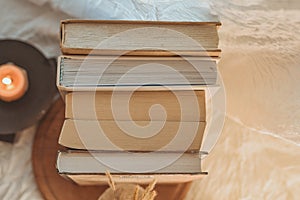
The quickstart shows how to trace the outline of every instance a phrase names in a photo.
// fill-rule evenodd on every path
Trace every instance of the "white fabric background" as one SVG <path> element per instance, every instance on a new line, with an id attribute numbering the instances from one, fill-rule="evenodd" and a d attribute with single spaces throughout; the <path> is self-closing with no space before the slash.
<path id="1" fill-rule="evenodd" d="M 241 0 L 228 1 L 212 0 L 210 4 L 214 12 L 220 16 L 223 25 L 220 31 L 220 44 L 223 51 L 222 58 L 219 67 L 226 90 L 227 116 L 222 134 L 216 146 L 208 157 L 204 161 L 203 169 L 210 173 L 207 177 L 193 184 L 192 190 L 186 199 L 297 199 L 300 195 L 300 97 L 300 58 L 300 3 L 296 0 L 255 0 L 251 1 Z M 199 0 L 197 5 L 190 1 L 181 2 L 164 0 L 158 1 L 145 0 L 141 1 L 104 1 L 30 0 L 0 0 L 0 38 L 15 38 L 27 41 L 39 48 L 48 57 L 60 55 L 58 34 L 60 19 L 76 17 L 82 18 L 135 19 L 172 19 L 175 12 L 180 17 L 186 16 L 190 18 L 206 16 L 199 13 L 195 7 L 204 6 Z M 32 127 L 22 133 L 17 143 L 12 145 L 0 142 L 0 199 L 9 200 L 21 199 L 25 200 L 42 199 L 35 185 L 31 167 L 31 146 L 35 128 Z"/>

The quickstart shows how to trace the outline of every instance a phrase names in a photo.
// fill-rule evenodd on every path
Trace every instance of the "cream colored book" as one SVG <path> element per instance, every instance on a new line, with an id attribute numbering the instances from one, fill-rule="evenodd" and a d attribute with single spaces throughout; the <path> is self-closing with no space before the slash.
<path id="1" fill-rule="evenodd" d="M 131 121 L 129 120 L 138 121 L 147 121 L 151 120 L 156 121 L 161 121 L 165 120 L 170 121 L 188 121 L 193 122 L 202 121 L 206 121 L 205 94 L 205 90 L 198 90 L 194 91 L 136 91 L 132 92 L 126 91 L 118 91 L 114 92 L 110 91 L 84 92 L 70 92 L 65 95 L 65 102 L 66 108 L 65 113 L 65 117 L 69 119 L 90 120 L 112 120 Z"/>
<path id="2" fill-rule="evenodd" d="M 114 181 L 118 183 L 138 184 L 143 185 L 151 183 L 154 179 L 160 184 L 176 184 L 194 181 L 203 178 L 208 173 L 198 173 L 196 174 L 141 174 L 137 175 L 131 174 L 113 174 L 112 176 Z M 85 186 L 100 185 L 107 185 L 108 181 L 108 179 L 106 175 L 102 174 L 76 174 L 64 173 L 60 173 L 60 175 L 67 178 L 72 180 L 79 185 Z"/>
<path id="3" fill-rule="evenodd" d="M 199 151 L 201 145 L 205 127 L 207 122 L 184 122 L 162 121 L 130 121 L 90 120 L 76 120 L 66 119 L 62 128 L 58 143 L 61 145 L 70 148 L 78 149 L 99 150 L 124 151 Z"/>
<path id="4" fill-rule="evenodd" d="M 91 56 L 87 57 L 79 56 L 60 56 L 58 64 L 58 85 L 62 87 L 81 87 L 126 86 L 159 85 L 164 85 L 168 86 L 173 85 L 215 85 L 217 77 L 217 60 L 208 58 L 192 57 L 187 58 L 181 57 L 149 57 L 143 56 L 139 57 L 135 56 L 123 56 L 119 57 L 103 56 Z"/>
<path id="5" fill-rule="evenodd" d="M 193 153 L 186 153 L 180 154 L 172 152 L 133 153 L 127 152 L 109 152 L 105 151 L 101 152 L 73 151 L 67 152 L 59 152 L 57 160 L 57 167 L 59 174 L 64 175 L 70 178 L 80 185 L 88 185 L 107 184 L 107 178 L 104 172 L 109 171 L 118 183 L 134 183 L 143 184 L 151 182 L 154 178 L 158 180 L 158 183 L 174 183 L 185 182 L 201 178 L 207 173 L 201 171 L 201 165 L 200 154 L 199 152 Z"/>
<path id="6" fill-rule="evenodd" d="M 114 55 L 120 55 L 124 54 L 131 55 L 148 55 L 163 56 L 178 55 L 219 56 L 220 50 L 218 47 L 219 40 L 217 31 L 217 27 L 221 25 L 217 18 L 215 21 L 205 22 L 186 22 L 164 21 L 142 21 L 110 20 L 65 20 L 61 22 L 61 49 L 64 54 L 83 54 Z"/>

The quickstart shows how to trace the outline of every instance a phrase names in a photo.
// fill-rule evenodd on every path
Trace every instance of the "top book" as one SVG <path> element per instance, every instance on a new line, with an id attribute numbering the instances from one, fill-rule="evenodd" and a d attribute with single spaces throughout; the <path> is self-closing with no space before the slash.
<path id="1" fill-rule="evenodd" d="M 221 51 L 218 47 L 219 41 L 217 29 L 221 24 L 219 21 L 197 22 L 154 21 L 136 21 L 114 20 L 65 20 L 61 22 L 61 49 L 64 54 L 78 54 L 85 55 L 89 54 L 102 55 L 124 55 L 147 56 L 174 56 L 178 55 L 185 56 L 205 56 L 218 57 Z"/>

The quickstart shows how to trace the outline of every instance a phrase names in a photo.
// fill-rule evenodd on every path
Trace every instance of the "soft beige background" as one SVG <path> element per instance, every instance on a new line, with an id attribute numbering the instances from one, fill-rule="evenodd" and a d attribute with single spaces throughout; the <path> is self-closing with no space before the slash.
<path id="1" fill-rule="evenodd" d="M 219 67 L 225 85 L 226 93 L 227 114 L 223 131 L 216 146 L 203 163 L 203 169 L 210 173 L 202 180 L 194 183 L 186 199 L 218 199 L 242 199 L 246 200 L 255 199 L 299 199 L 300 195 L 300 77 L 300 13 L 300 4 L 298 0 L 255 0 L 251 1 L 241 0 L 214 0 L 210 1 L 212 8 L 221 18 L 223 26 L 220 30 L 220 39 L 223 52 Z M 13 0 L 9 1 L 0 0 L 0 37 L 5 38 L 9 37 L 23 39 L 34 44 L 49 57 L 58 55 L 58 19 L 70 17 L 55 9 L 46 1 L 32 0 L 32 2 L 40 2 L 40 6 L 28 1 Z M 23 132 L 19 141 L 13 145 L 0 142 L 0 199 L 7 200 L 23 200 L 42 199 L 35 185 L 30 162 L 32 138 L 36 128 L 32 127 Z"/>

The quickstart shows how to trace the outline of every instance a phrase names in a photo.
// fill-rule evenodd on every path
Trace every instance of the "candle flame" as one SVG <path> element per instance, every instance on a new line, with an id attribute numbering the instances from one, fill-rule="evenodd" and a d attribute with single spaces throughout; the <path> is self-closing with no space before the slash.
<path id="1" fill-rule="evenodd" d="M 12 79 L 11 78 L 7 76 L 8 77 L 4 77 L 2 80 L 2 83 L 8 86 L 12 84 Z"/>

